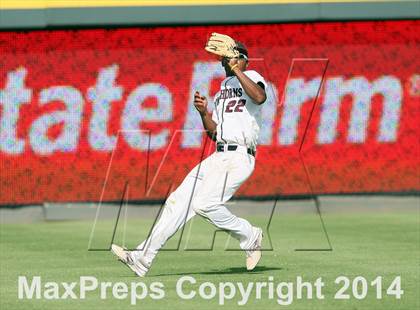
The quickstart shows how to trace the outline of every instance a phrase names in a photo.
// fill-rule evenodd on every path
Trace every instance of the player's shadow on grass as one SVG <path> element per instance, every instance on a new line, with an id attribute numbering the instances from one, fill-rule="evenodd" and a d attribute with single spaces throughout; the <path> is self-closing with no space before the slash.
<path id="1" fill-rule="evenodd" d="M 176 275 L 180 276 L 187 275 L 212 275 L 233 274 L 258 273 L 261 273 L 267 271 L 283 270 L 283 268 L 271 267 L 262 266 L 257 266 L 254 270 L 250 271 L 249 271 L 244 267 L 233 267 L 222 270 L 203 271 L 201 272 L 188 272 L 159 274 L 151 274 L 151 276 L 157 276 L 155 277 L 164 276 L 174 276 Z"/>

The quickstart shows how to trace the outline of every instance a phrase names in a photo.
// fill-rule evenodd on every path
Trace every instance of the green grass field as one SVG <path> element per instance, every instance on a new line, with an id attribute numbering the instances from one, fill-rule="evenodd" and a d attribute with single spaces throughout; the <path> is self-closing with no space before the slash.
<path id="1" fill-rule="evenodd" d="M 51 222 L 32 224 L 1 224 L 0 245 L 1 277 L 0 306 L 1 310 L 34 309 L 128 309 L 132 308 L 149 309 L 214 309 L 218 307 L 218 296 L 208 300 L 198 297 L 191 300 L 182 300 L 175 291 L 176 282 L 183 276 L 190 275 L 197 279 L 197 284 L 185 285 L 185 291 L 198 288 L 201 283 L 209 281 L 217 285 L 222 282 L 241 282 L 246 286 L 248 282 L 267 281 L 271 275 L 275 284 L 282 282 L 296 282 L 296 276 L 302 276 L 303 280 L 313 282 L 321 276 L 325 284 L 322 291 L 324 300 L 302 298 L 297 300 L 294 292 L 293 301 L 288 307 L 277 304 L 275 291 L 273 299 L 269 299 L 267 293 L 263 293 L 261 299 L 257 299 L 254 292 L 242 309 L 249 309 L 419 309 L 420 280 L 419 275 L 420 242 L 419 213 L 415 211 L 366 213 L 325 214 L 324 219 L 333 248 L 333 251 L 294 251 L 298 248 L 324 248 L 328 246 L 316 214 L 282 214 L 273 219 L 270 228 L 273 250 L 264 252 L 258 268 L 252 272 L 246 272 L 244 265 L 244 254 L 238 251 L 224 251 L 227 238 L 226 233 L 217 233 L 213 251 L 202 250 L 211 245 L 212 226 L 199 219 L 186 227 L 185 234 L 190 232 L 189 249 L 201 247 L 201 251 L 184 251 L 186 237 L 182 239 L 180 251 L 161 251 L 146 279 L 137 278 L 107 251 L 86 251 L 92 226 L 92 221 Z M 101 299 L 98 291 L 88 294 L 86 299 L 44 300 L 18 300 L 18 276 L 28 276 L 42 276 L 42 284 L 48 281 L 63 282 L 79 281 L 79 276 L 95 276 L 100 281 L 131 283 L 138 280 L 148 284 L 158 281 L 164 284 L 164 299 L 154 300 L 149 297 L 138 301 L 136 306 L 130 306 L 130 298 L 120 300 L 112 298 Z M 359 300 L 353 297 L 347 300 L 335 300 L 334 296 L 340 286 L 333 282 L 339 276 L 346 276 L 351 280 L 361 275 L 368 280 L 367 298 Z M 146 235 L 151 222 L 133 219 L 127 222 L 125 237 L 129 246 L 133 246 Z M 100 222 L 92 245 L 105 246 L 112 229 L 112 222 Z M 386 289 L 396 276 L 400 276 L 403 293 L 400 300 L 386 294 Z M 378 276 L 382 276 L 382 299 L 376 299 L 376 289 L 369 284 Z M 234 299 L 225 301 L 223 308 L 227 309 L 239 307 L 237 303 L 241 299 L 239 293 Z M 267 220 L 253 216 L 249 219 L 255 224 L 264 226 Z M 173 249 L 179 240 L 176 234 L 166 248 Z M 121 241 L 122 235 L 119 229 L 115 239 Z M 233 240 L 229 240 L 229 246 L 236 244 Z M 268 236 L 264 246 L 269 247 Z M 351 283 L 347 293 L 351 293 Z"/>

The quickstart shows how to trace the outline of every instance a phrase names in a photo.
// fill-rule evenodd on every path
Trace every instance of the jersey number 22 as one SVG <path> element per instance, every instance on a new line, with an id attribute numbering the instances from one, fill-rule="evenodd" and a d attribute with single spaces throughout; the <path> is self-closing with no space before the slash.
<path id="1" fill-rule="evenodd" d="M 225 110 L 226 113 L 239 112 L 243 112 L 243 107 L 245 106 L 246 102 L 246 100 L 244 99 L 240 99 L 239 101 L 235 100 L 233 100 L 227 103 Z"/>

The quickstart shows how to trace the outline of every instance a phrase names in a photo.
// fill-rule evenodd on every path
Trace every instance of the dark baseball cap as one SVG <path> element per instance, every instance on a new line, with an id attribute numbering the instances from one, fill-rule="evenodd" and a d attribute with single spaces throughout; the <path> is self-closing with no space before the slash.
<path id="1" fill-rule="evenodd" d="M 248 58 L 248 51 L 244 44 L 238 41 L 236 41 L 236 48 L 239 52 L 240 53 L 246 55 Z"/>

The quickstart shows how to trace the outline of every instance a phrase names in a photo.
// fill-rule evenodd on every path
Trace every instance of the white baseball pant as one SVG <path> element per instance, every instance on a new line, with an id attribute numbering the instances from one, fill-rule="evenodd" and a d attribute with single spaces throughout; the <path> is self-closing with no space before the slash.
<path id="1" fill-rule="evenodd" d="M 134 258 L 141 257 L 148 265 L 152 262 L 159 250 L 172 235 L 196 214 L 203 216 L 221 230 L 225 230 L 239 240 L 241 249 L 248 250 L 257 238 L 256 231 L 248 221 L 232 214 L 224 205 L 233 195 L 240 186 L 253 172 L 255 164 L 255 158 L 247 153 L 247 148 L 239 145 L 236 151 L 215 152 L 191 170 L 178 188 L 170 194 L 165 203 L 164 208 L 149 237 L 137 247 L 137 251 L 132 252 Z"/>

